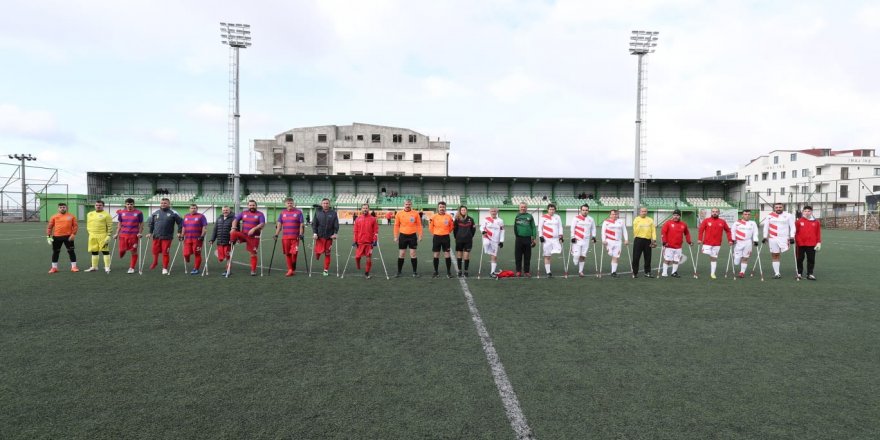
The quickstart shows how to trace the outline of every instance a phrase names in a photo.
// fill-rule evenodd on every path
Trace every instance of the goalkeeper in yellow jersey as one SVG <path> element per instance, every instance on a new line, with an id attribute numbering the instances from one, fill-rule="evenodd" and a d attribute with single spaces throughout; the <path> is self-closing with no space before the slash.
<path id="1" fill-rule="evenodd" d="M 113 222 L 110 213 L 104 210 L 104 203 L 101 199 L 95 202 L 95 211 L 88 212 L 86 226 L 89 235 L 88 242 L 88 251 L 91 255 L 91 267 L 85 272 L 94 272 L 98 270 L 99 262 L 99 253 L 103 256 L 105 272 L 109 274 L 111 262 L 110 244 L 112 225 Z"/>

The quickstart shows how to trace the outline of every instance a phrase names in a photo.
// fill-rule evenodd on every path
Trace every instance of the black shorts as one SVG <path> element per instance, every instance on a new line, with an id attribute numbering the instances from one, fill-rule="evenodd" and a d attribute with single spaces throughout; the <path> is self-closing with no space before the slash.
<path id="1" fill-rule="evenodd" d="M 433 236 L 432 251 L 435 252 L 446 252 L 450 251 L 450 239 L 449 235 L 444 235 L 440 236 Z"/>
<path id="2" fill-rule="evenodd" d="M 54 236 L 52 240 L 52 247 L 53 251 L 59 251 L 63 245 L 65 247 L 69 250 L 74 250 L 74 241 L 69 240 L 69 236 Z"/>
<path id="3" fill-rule="evenodd" d="M 417 249 L 418 243 L 418 236 L 416 232 L 412 234 L 399 234 L 398 241 L 398 246 L 399 250 L 403 250 L 408 248 L 413 249 Z"/>
<path id="4" fill-rule="evenodd" d="M 473 240 L 464 240 L 460 241 L 456 240 L 455 249 L 456 252 L 471 252 L 471 250 L 473 246 Z"/>

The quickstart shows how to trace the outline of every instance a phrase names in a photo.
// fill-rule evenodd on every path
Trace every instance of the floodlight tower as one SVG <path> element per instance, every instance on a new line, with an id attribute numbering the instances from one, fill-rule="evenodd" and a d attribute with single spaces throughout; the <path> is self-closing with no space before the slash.
<path id="1" fill-rule="evenodd" d="M 647 73 L 647 63 L 644 57 L 648 54 L 654 52 L 657 45 L 659 31 L 640 31 L 634 30 L 631 34 L 629 48 L 630 54 L 638 56 L 637 104 L 636 125 L 634 184 L 634 216 L 638 214 L 640 206 L 640 186 L 647 173 L 646 147 L 643 142 L 644 132 L 642 125 L 642 116 L 643 108 L 646 104 L 646 88 L 645 84 Z"/>
<path id="2" fill-rule="evenodd" d="M 250 25 L 237 23 L 226 23 L 220 22 L 222 43 L 230 47 L 230 88 L 229 92 L 230 104 L 230 125 L 228 131 L 229 148 L 228 152 L 229 169 L 233 182 L 233 211 L 237 212 L 240 205 L 240 167 L 239 146 L 240 138 L 239 121 L 240 117 L 239 108 L 239 49 L 251 46 L 251 36 Z"/>
<path id="3" fill-rule="evenodd" d="M 38 159 L 30 154 L 12 154 L 7 156 L 12 159 L 21 161 L 20 172 L 22 188 L 22 200 L 21 204 L 22 208 L 22 221 L 27 222 L 27 212 L 26 208 L 27 204 L 26 177 L 26 161 L 35 161 Z"/>

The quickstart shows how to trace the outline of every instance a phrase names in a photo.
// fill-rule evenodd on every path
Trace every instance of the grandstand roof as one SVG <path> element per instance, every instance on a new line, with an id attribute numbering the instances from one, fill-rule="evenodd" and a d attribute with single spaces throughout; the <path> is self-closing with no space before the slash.
<path id="1" fill-rule="evenodd" d="M 518 182 L 523 183 L 553 182 L 564 183 L 594 183 L 633 184 L 633 178 L 574 177 L 504 177 L 482 176 L 390 176 L 376 175 L 372 176 L 362 175 L 287 175 L 253 174 L 241 174 L 241 180 L 315 180 L 340 181 L 385 181 L 418 182 L 466 182 L 483 183 L 487 182 L 508 183 Z M 227 178 L 228 173 L 188 173 L 166 172 L 103 172 L 91 171 L 87 173 L 88 178 L 107 179 L 114 177 L 175 178 L 190 178 L 196 180 Z M 720 181 L 710 178 L 686 179 L 653 179 L 644 179 L 648 183 L 667 183 L 671 184 L 692 183 L 708 183 L 727 186 L 733 186 L 745 183 L 745 179 L 736 179 Z"/>

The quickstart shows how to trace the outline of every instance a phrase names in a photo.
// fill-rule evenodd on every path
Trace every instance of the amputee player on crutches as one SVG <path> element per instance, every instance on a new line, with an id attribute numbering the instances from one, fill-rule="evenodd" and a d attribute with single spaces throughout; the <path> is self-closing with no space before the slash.
<path id="1" fill-rule="evenodd" d="M 183 256 L 185 263 L 188 263 L 191 255 L 195 255 L 194 265 L 190 273 L 192 275 L 198 275 L 201 266 L 204 243 L 204 238 L 207 234 L 207 220 L 205 216 L 199 212 L 196 204 L 190 204 L 189 213 L 184 216 L 183 221 Z"/>
<path id="2" fill-rule="evenodd" d="M 139 246 L 143 231 L 143 227 L 144 217 L 142 212 L 134 207 L 134 198 L 127 198 L 124 203 L 124 209 L 117 210 L 117 228 L 113 238 L 119 241 L 118 245 L 119 257 L 122 259 L 127 252 L 131 253 L 129 268 L 127 274 L 135 274 L 139 256 Z"/>
<path id="3" fill-rule="evenodd" d="M 595 220 L 589 216 L 589 205 L 585 204 L 580 207 L 579 214 L 573 217 L 571 223 L 571 254 L 572 262 L 577 264 L 579 277 L 584 277 L 584 265 L 592 243 L 596 243 L 596 234 L 597 232 Z"/>
<path id="4" fill-rule="evenodd" d="M 295 277 L 299 247 L 303 239 L 305 226 L 304 214 L 300 209 L 296 208 L 295 202 L 293 198 L 289 197 L 285 199 L 286 209 L 280 212 L 276 223 L 276 227 L 274 235 L 275 240 L 280 235 L 282 239 L 282 253 L 285 257 L 287 268 L 286 277 Z"/>
<path id="5" fill-rule="evenodd" d="M 257 276 L 257 271 L 258 255 L 261 233 L 266 224 L 265 215 L 261 212 L 257 210 L 257 204 L 255 200 L 249 200 L 247 209 L 237 215 L 233 221 L 230 234 L 230 241 L 232 245 L 242 242 L 246 244 L 246 249 L 250 255 L 250 276 Z"/>
<path id="6" fill-rule="evenodd" d="M 372 268 L 372 258 L 373 248 L 377 246 L 379 227 L 377 218 L 371 215 L 369 204 L 365 203 L 361 205 L 361 215 L 355 220 L 353 230 L 353 245 L 356 249 L 355 254 L 355 263 L 358 270 L 362 269 L 361 259 L 365 257 L 364 275 L 367 280 L 371 278 L 370 272 Z"/>
<path id="7" fill-rule="evenodd" d="M 318 260 L 322 254 L 324 255 L 323 276 L 329 276 L 329 271 L 331 260 L 331 253 L 334 242 L 336 240 L 339 228 L 338 213 L 330 208 L 330 202 L 328 198 L 324 198 L 321 202 L 321 209 L 316 211 L 312 220 L 313 240 L 313 251 L 315 256 L 315 260 Z"/>
<path id="8" fill-rule="evenodd" d="M 709 256 L 710 262 L 710 279 L 716 279 L 716 271 L 718 256 L 719 256 L 723 233 L 727 233 L 727 240 L 730 247 L 734 245 L 730 227 L 724 219 L 720 217 L 720 212 L 719 208 L 712 208 L 710 216 L 704 219 L 701 223 L 698 230 L 698 245 L 701 245 L 700 252 Z"/>
<path id="9" fill-rule="evenodd" d="M 733 259 L 734 270 L 736 270 L 736 265 L 741 266 L 736 276 L 743 279 L 748 266 L 748 262 L 753 249 L 757 247 L 760 240 L 757 224 L 751 218 L 751 211 L 746 209 L 741 213 L 741 218 L 732 224 L 731 231 L 735 241 Z"/>

